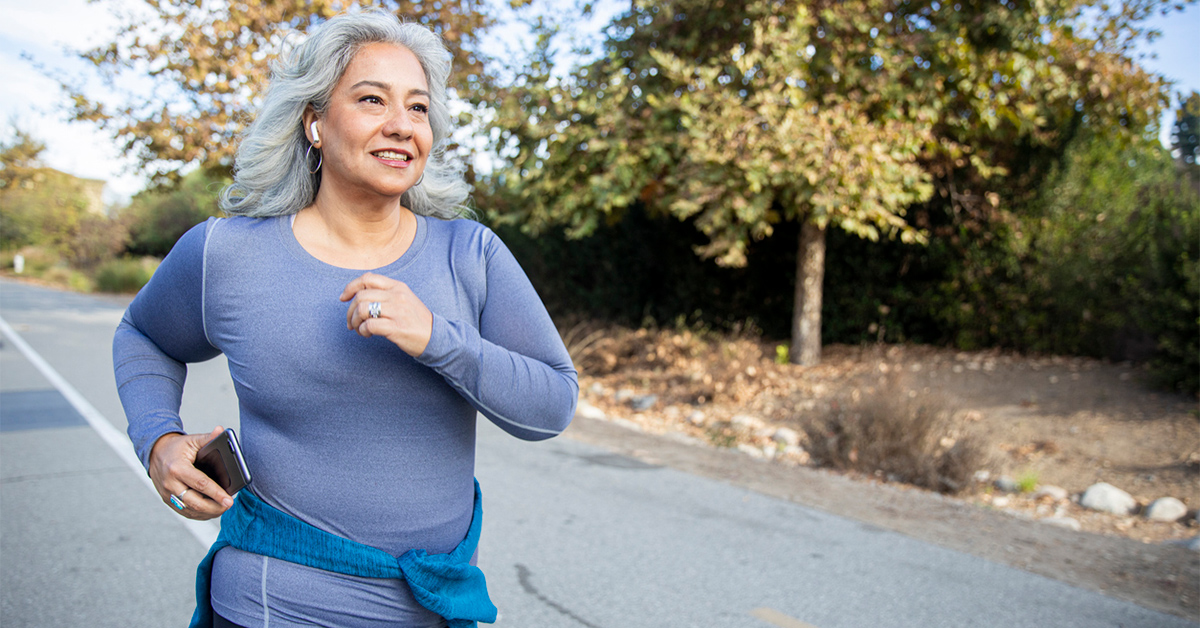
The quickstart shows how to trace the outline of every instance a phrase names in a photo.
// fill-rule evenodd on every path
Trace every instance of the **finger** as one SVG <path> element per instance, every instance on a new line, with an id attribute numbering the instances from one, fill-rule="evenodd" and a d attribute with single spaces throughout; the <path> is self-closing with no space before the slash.
<path id="1" fill-rule="evenodd" d="M 218 507 L 217 515 L 232 504 L 232 499 L 217 483 L 195 466 L 193 456 L 193 463 L 189 465 L 180 465 L 176 477 L 186 486 L 180 487 L 180 491 L 187 487 L 193 489 L 185 497 L 191 497 L 195 493 L 195 499 L 200 500 L 200 511 L 212 511 L 213 507 Z M 196 453 L 225 430 L 222 426 L 216 426 L 212 432 L 206 435 L 194 435 L 194 445 Z M 196 502 L 184 500 L 190 506 Z"/>
<path id="2" fill-rule="evenodd" d="M 380 302 L 381 304 L 387 299 L 388 295 L 386 291 L 375 289 L 368 289 L 358 292 L 347 310 L 347 327 L 352 330 L 358 327 L 361 322 L 369 317 L 370 304 L 373 302 Z"/>
<path id="3" fill-rule="evenodd" d="M 371 289 L 377 289 L 384 290 L 392 286 L 397 281 L 386 277 L 372 273 L 366 273 L 351 281 L 345 288 L 339 299 L 344 302 L 348 301 L 361 291 Z"/>

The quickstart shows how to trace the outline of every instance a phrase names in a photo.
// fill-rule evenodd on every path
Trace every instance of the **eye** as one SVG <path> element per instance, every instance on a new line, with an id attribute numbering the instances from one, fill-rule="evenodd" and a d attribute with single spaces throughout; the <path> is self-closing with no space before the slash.
<path id="1" fill-rule="evenodd" d="M 416 104 L 412 106 L 413 110 L 419 113 L 425 114 L 429 114 L 429 106 L 424 104 Z"/>
<path id="2" fill-rule="evenodd" d="M 371 95 L 360 98 L 359 102 L 374 104 L 382 104 L 383 102 L 381 98 L 377 96 Z"/>

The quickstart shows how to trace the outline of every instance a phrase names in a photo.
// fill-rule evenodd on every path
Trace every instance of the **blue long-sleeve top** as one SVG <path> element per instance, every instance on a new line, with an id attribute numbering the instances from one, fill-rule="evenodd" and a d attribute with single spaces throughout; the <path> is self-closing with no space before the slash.
<path id="1" fill-rule="evenodd" d="M 540 440 L 560 433 L 572 418 L 578 393 L 577 373 L 542 303 L 515 259 L 493 232 L 470 220 L 443 221 L 418 216 L 415 240 L 400 259 L 373 272 L 405 282 L 433 313 L 432 335 L 424 352 L 414 359 L 383 337 L 364 338 L 345 327 L 347 304 L 338 300 L 346 285 L 365 271 L 335 267 L 315 259 L 295 240 L 289 217 L 211 219 L 185 234 L 127 310 L 114 338 L 114 372 L 136 451 L 146 466 L 153 443 L 164 434 L 185 431 L 179 411 L 187 364 L 225 354 L 239 401 L 242 450 L 254 481 L 251 489 L 266 503 L 320 529 L 400 556 L 412 548 L 445 554 L 462 541 L 472 518 L 476 410 L 519 439 Z M 371 626 L 412 610 L 413 626 L 425 622 L 402 583 L 357 581 L 329 575 L 228 549 L 218 554 L 213 575 L 213 601 L 218 612 L 243 625 L 283 625 L 333 618 L 341 625 Z M 339 609 L 331 600 L 348 593 L 354 608 Z"/>

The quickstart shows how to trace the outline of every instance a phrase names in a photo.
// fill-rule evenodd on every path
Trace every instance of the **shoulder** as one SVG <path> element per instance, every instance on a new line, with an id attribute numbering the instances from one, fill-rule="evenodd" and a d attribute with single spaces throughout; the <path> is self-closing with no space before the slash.
<path id="1" fill-rule="evenodd" d="M 211 218 L 192 230 L 203 228 L 205 235 L 205 250 L 208 255 L 227 250 L 235 254 L 247 252 L 246 247 L 261 247 L 268 238 L 277 236 L 280 220 L 288 220 L 290 217 L 278 217 L 260 218 L 240 216 Z"/>
<path id="2" fill-rule="evenodd" d="M 485 260 L 504 247 L 498 236 L 489 228 L 473 220 L 463 218 L 448 220 L 426 217 L 429 240 L 458 254 L 469 253 L 476 255 Z"/>

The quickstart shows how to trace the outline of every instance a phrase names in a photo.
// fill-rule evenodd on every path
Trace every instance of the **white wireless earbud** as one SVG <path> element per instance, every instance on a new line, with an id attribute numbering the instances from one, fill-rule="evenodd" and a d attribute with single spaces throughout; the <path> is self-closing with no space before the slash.
<path id="1" fill-rule="evenodd" d="M 311 131 L 313 139 L 313 144 L 319 143 L 320 141 L 319 133 L 318 133 L 316 121 L 313 121 L 310 126 Z"/>

